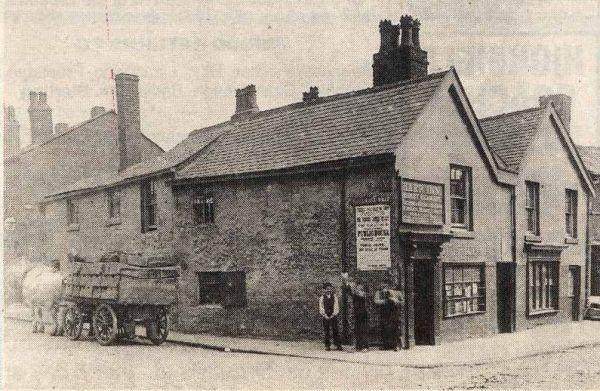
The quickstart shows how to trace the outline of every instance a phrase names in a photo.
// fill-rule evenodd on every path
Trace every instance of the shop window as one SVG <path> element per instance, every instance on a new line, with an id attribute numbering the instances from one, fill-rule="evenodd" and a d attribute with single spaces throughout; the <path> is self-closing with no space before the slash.
<path id="1" fill-rule="evenodd" d="M 156 187 L 156 182 L 152 180 L 146 180 L 141 183 L 141 208 L 142 228 L 142 232 L 146 232 L 154 230 L 157 228 L 156 221 L 157 206 Z"/>
<path id="2" fill-rule="evenodd" d="M 485 281 L 485 269 L 483 264 L 470 265 L 464 264 L 452 264 L 444 263 L 443 267 L 444 285 L 444 317 L 450 317 L 485 312 L 486 308 Z"/>
<path id="3" fill-rule="evenodd" d="M 246 306 L 246 283 L 245 272 L 239 271 L 231 272 L 198 272 L 198 303 L 204 305 L 221 305 L 225 307 L 234 306 Z"/>
<path id="4" fill-rule="evenodd" d="M 540 231 L 539 222 L 539 184 L 535 182 L 526 181 L 526 206 L 525 204 L 527 223 L 527 230 L 529 234 L 535 235 L 539 235 Z"/>
<path id="5" fill-rule="evenodd" d="M 472 230 L 472 200 L 471 169 L 467 167 L 452 165 L 450 167 L 450 191 L 451 213 L 451 220 L 452 226 Z"/>
<path id="6" fill-rule="evenodd" d="M 120 191 L 116 189 L 110 189 L 107 193 L 108 213 L 108 217 L 112 220 L 116 220 L 120 219 L 121 208 L 120 199 Z"/>
<path id="7" fill-rule="evenodd" d="M 575 190 L 566 189 L 565 194 L 565 219 L 566 233 L 569 237 L 573 238 L 577 238 L 577 216 L 578 194 Z"/>
<path id="8" fill-rule="evenodd" d="M 529 261 L 527 271 L 529 304 L 528 306 L 530 314 L 551 310 L 558 310 L 558 281 L 559 263 L 554 261 Z"/>
<path id="9" fill-rule="evenodd" d="M 73 200 L 67 200 L 67 221 L 69 225 L 72 225 L 79 224 L 79 207 L 78 203 Z"/>
<path id="10" fill-rule="evenodd" d="M 215 206 L 213 194 L 201 192 L 195 194 L 193 201 L 193 216 L 195 224 L 207 224 L 215 222 Z"/>

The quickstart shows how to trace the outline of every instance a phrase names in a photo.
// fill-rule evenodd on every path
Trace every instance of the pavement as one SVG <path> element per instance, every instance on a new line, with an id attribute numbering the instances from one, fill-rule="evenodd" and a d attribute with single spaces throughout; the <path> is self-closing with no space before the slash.
<path id="1" fill-rule="evenodd" d="M 420 368 L 433 368 L 453 366 L 474 366 L 539 356 L 585 347 L 600 346 L 600 321 L 582 321 L 540 326 L 535 328 L 508 334 L 497 334 L 489 337 L 477 338 L 431 346 L 413 346 L 410 350 L 388 351 L 371 350 L 367 352 L 356 352 L 346 345 L 343 351 L 325 351 L 322 343 L 314 341 L 284 341 L 261 339 L 227 337 L 204 334 L 187 334 L 171 331 L 167 341 L 176 344 L 235 353 L 247 353 L 357 363 L 391 367 Z M 29 320 L 29 310 L 23 306 L 13 304 L 5 308 L 5 317 L 14 319 Z"/>

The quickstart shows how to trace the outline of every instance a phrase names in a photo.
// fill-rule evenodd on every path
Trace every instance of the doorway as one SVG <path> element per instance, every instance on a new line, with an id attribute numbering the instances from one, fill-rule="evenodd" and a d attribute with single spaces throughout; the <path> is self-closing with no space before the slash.
<path id="1" fill-rule="evenodd" d="M 581 270 L 580 266 L 569 266 L 569 294 L 572 298 L 572 320 L 579 321 L 580 313 L 580 302 L 581 274 Z"/>
<path id="2" fill-rule="evenodd" d="M 434 315 L 434 263 L 429 261 L 418 261 L 414 263 L 414 323 L 415 345 L 435 345 Z"/>
<path id="3" fill-rule="evenodd" d="M 497 263 L 496 280 L 497 278 L 497 315 L 498 329 L 499 333 L 510 333 L 515 331 L 515 287 L 516 265 L 513 263 Z"/>

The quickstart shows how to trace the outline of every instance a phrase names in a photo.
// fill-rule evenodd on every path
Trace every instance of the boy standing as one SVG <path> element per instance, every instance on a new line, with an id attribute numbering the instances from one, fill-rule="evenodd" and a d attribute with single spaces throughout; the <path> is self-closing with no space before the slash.
<path id="1" fill-rule="evenodd" d="M 338 299 L 334 291 L 332 283 L 325 283 L 323 286 L 324 292 L 319 299 L 319 311 L 322 318 L 324 330 L 325 344 L 326 350 L 330 350 L 331 343 L 330 338 L 330 333 L 333 333 L 333 342 L 336 346 L 338 350 L 342 350 L 341 342 L 339 337 L 337 316 L 339 313 L 339 306 Z"/>

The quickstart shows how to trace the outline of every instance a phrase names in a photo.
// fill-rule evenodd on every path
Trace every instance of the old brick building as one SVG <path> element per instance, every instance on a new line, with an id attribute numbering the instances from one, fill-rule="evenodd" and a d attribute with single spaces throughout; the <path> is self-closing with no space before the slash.
<path id="1" fill-rule="evenodd" d="M 6 260 L 25 255 L 33 260 L 41 261 L 46 258 L 42 251 L 46 242 L 47 231 L 43 219 L 44 211 L 39 209 L 38 204 L 48 193 L 55 192 L 80 179 L 110 172 L 117 172 L 120 167 L 121 154 L 127 150 L 132 159 L 139 161 L 162 154 L 164 150 L 141 133 L 138 118 L 137 127 L 127 140 L 133 139 L 133 143 L 126 144 L 117 138 L 122 132 L 119 127 L 120 121 L 124 121 L 128 115 L 124 111 L 118 115 L 113 111 L 105 111 L 98 107 L 93 108 L 91 118 L 70 128 L 66 124 L 58 123 L 53 131 L 51 110 L 44 92 L 37 93 L 31 92 L 29 114 L 31 122 L 32 144 L 21 150 L 17 144 L 19 129 L 19 125 L 14 118 L 14 109 L 8 108 L 9 115 L 5 123 L 5 139 L 12 140 L 5 148 L 9 148 L 13 152 L 4 154 L 4 212 L 5 224 L 4 247 Z M 137 78 L 132 78 L 127 75 L 121 74 L 116 76 L 117 92 L 124 89 L 137 91 Z M 132 154 L 130 146 L 135 146 Z"/>
<path id="2" fill-rule="evenodd" d="M 84 256 L 95 257 L 107 251 L 171 251 L 181 263 L 182 279 L 176 326 L 184 330 L 244 335 L 276 336 L 280 338 L 317 337 L 321 331 L 316 301 L 323 281 L 339 285 L 342 271 L 366 285 L 371 298 L 378 284 L 385 281 L 404 292 L 400 314 L 404 345 L 434 343 L 499 332 L 509 332 L 542 323 L 569 320 L 581 309 L 585 296 L 587 199 L 593 192 L 590 179 L 557 111 L 566 101 L 543 102 L 541 107 L 478 121 L 454 68 L 433 75 L 427 72 L 427 53 L 420 48 L 420 23 L 404 16 L 398 26 L 386 20 L 380 23 L 381 47 L 373 58 L 373 88 L 319 98 L 316 86 L 303 94 L 303 101 L 261 112 L 257 104 L 257 90 L 253 85 L 236 91 L 236 110 L 229 122 L 196 131 L 161 159 L 133 166 L 113 176 L 82 180 L 47 197 L 45 209 L 56 257 L 75 245 Z M 351 334 L 351 307 L 344 298 L 342 310 L 344 334 Z M 370 302 L 372 340 L 377 341 L 378 314 Z M 79 219 L 73 226 L 65 218 L 72 204 L 78 205 Z M 119 193 L 119 220 L 111 214 L 115 190 Z"/>

